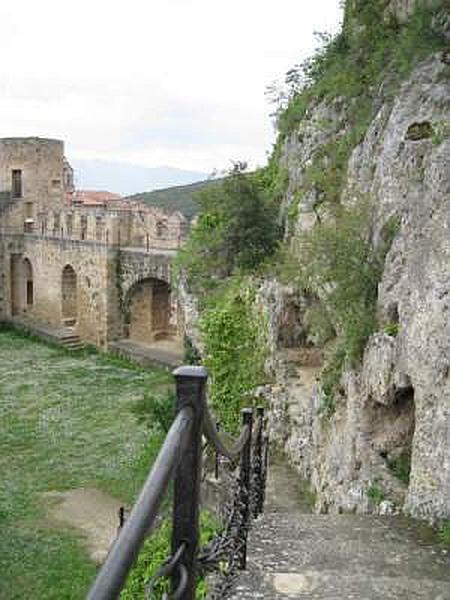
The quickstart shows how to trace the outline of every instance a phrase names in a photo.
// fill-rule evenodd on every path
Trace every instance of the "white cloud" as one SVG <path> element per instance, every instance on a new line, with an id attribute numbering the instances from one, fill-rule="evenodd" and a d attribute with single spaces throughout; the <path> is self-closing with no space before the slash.
<path id="1" fill-rule="evenodd" d="M 0 136 L 37 135 L 59 137 L 66 140 L 68 157 L 92 157 L 121 160 L 153 166 L 163 163 L 174 166 L 208 171 L 227 166 L 229 159 L 236 158 L 262 163 L 273 137 L 269 116 L 270 109 L 264 96 L 266 86 L 311 52 L 315 44 L 312 31 L 336 29 L 340 17 L 339 0 L 279 0 L 275 3 L 262 0 L 207 0 L 79 0 L 71 4 L 53 0 L 16 0 L 7 8 L 1 8 L 2 35 L 0 41 Z"/>

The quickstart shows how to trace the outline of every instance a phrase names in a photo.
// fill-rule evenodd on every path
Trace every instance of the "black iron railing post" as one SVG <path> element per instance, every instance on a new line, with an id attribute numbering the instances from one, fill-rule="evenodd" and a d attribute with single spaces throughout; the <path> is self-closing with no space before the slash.
<path id="1" fill-rule="evenodd" d="M 240 544 L 239 553 L 239 568 L 245 569 L 247 560 L 247 537 L 250 514 L 250 496 L 251 474 L 251 458 L 252 436 L 253 410 L 248 408 L 241 411 L 242 417 L 242 423 L 244 427 L 248 425 L 249 431 L 249 435 L 242 451 L 240 465 L 240 472 L 239 476 L 240 488 L 240 499 L 241 517 L 239 537 Z"/>
<path id="2" fill-rule="evenodd" d="M 263 440 L 264 412 L 264 407 L 257 407 L 257 425 L 254 449 L 254 477 L 253 481 L 254 485 L 253 495 L 254 493 L 253 516 L 255 519 L 258 515 L 262 513 L 263 507 Z"/>
<path id="3" fill-rule="evenodd" d="M 199 539 L 199 508 L 201 475 L 202 431 L 203 417 L 206 403 L 205 396 L 207 376 L 206 370 L 202 367 L 186 366 L 174 370 L 176 385 L 177 402 L 176 406 L 177 412 L 189 405 L 194 411 L 194 421 L 191 429 L 190 440 L 180 462 L 175 475 L 174 486 L 173 524 L 172 539 L 172 556 L 176 553 L 182 543 L 186 544 L 186 548 L 182 556 L 181 563 L 188 575 L 186 584 L 183 591 L 176 597 L 180 600 L 194 600 L 197 575 L 197 554 Z M 172 589 L 177 590 L 180 585 L 180 569 L 176 569 L 172 577 Z"/>
<path id="4" fill-rule="evenodd" d="M 269 457 L 269 436 L 266 432 L 263 437 L 263 455 L 262 466 L 261 489 L 261 512 L 263 511 L 265 502 L 267 481 L 267 476 Z"/>
<path id="5" fill-rule="evenodd" d="M 215 454 L 215 462 L 214 466 L 215 476 L 216 482 L 219 478 L 219 468 L 220 458 L 219 453 L 216 449 Z M 216 423 L 216 429 L 218 433 L 220 430 L 220 423 L 218 420 Z"/>

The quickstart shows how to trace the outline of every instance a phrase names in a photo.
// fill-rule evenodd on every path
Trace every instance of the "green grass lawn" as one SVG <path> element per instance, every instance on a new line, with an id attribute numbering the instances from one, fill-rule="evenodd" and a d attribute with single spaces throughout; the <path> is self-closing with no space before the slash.
<path id="1" fill-rule="evenodd" d="M 96 570 L 82 542 L 73 529 L 58 529 L 48 521 L 42 496 L 44 492 L 94 486 L 129 504 L 138 493 L 162 436 L 137 418 L 136 407 L 146 393 L 164 393 L 171 382 L 170 374 L 160 369 L 143 369 L 103 355 L 83 353 L 70 354 L 65 350 L 36 341 L 9 330 L 0 330 L 0 594 L 2 600 L 83 599 Z"/>

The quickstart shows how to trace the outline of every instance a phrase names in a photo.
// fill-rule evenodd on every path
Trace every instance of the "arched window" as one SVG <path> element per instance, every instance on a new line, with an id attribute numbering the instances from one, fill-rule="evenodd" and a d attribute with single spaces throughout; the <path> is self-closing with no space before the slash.
<path id="1" fill-rule="evenodd" d="M 156 224 L 156 234 L 158 238 L 166 238 L 168 235 L 168 227 L 166 222 L 164 221 L 158 221 Z"/>
<path id="2" fill-rule="evenodd" d="M 32 307 L 34 302 L 33 274 L 31 262 L 28 258 L 24 258 L 23 263 L 23 271 L 25 292 L 24 296 L 25 296 L 23 305 L 26 310 Z"/>

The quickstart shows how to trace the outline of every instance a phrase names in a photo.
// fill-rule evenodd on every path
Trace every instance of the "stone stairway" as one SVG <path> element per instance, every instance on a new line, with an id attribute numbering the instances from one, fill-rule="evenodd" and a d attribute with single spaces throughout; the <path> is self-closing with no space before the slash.
<path id="1" fill-rule="evenodd" d="M 69 350 L 81 350 L 84 346 L 79 336 L 69 330 L 66 331 L 60 334 L 59 343 L 65 348 Z"/>
<path id="2" fill-rule="evenodd" d="M 293 486 L 291 482 L 281 481 L 279 472 L 268 491 L 268 501 L 265 514 L 255 523 L 249 537 L 248 569 L 240 575 L 229 597 L 238 600 L 256 599 L 267 600 L 297 599 L 328 600 L 450 600 L 450 554 L 430 541 L 425 539 L 417 523 L 402 518 L 346 515 L 317 515 L 306 512 L 299 495 L 287 490 Z"/>

